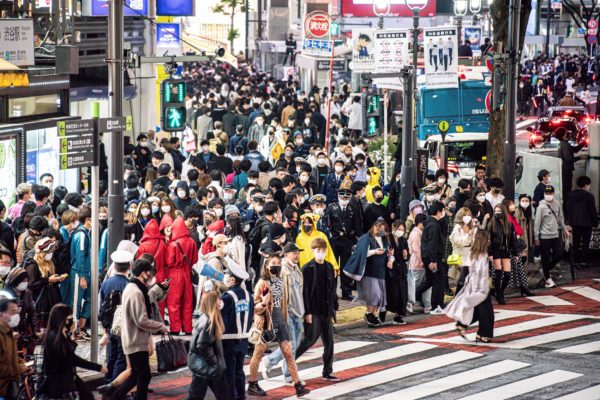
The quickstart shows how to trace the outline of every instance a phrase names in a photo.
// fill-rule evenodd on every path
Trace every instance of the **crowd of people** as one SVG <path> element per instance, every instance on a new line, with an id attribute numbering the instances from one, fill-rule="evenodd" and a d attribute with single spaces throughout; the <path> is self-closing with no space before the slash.
<path id="1" fill-rule="evenodd" d="M 595 100 L 590 89 L 600 81 L 600 58 L 565 54 L 561 53 L 553 58 L 547 58 L 542 55 L 521 61 L 520 79 L 517 91 L 518 107 L 518 115 L 523 116 L 534 115 L 541 116 L 550 106 L 569 106 L 582 105 L 595 114 L 595 110 L 591 110 L 591 103 Z"/>
<path id="2" fill-rule="evenodd" d="M 44 173 L 36 184 L 19 183 L 13 205 L 0 204 L 0 281 L 5 299 L 0 300 L 0 396 L 10 399 L 21 374 L 28 371 L 16 349 L 30 356 L 40 344 L 44 360 L 38 392 L 39 399 L 88 398 L 89 392 L 76 376 L 75 366 L 104 372 L 106 383 L 98 389 L 106 399 L 146 398 L 151 377 L 149 359 L 154 350 L 152 334 L 192 335 L 188 365 L 194 376 L 188 393 L 191 399 L 203 398 L 209 386 L 218 399 L 243 399 L 246 395 L 267 396 L 258 382 L 283 360 L 283 375 L 299 397 L 309 392 L 294 361 L 321 339 L 323 346 L 323 379 L 335 382 L 333 324 L 341 301 L 355 301 L 366 305 L 365 325 L 376 328 L 386 321 L 402 325 L 409 313 L 447 314 L 456 319 L 460 334 L 475 320 L 479 321 L 478 341 L 493 340 L 492 294 L 498 304 L 506 304 L 505 291 L 510 286 L 529 296 L 527 269 L 539 250 L 545 287 L 554 287 L 553 269 L 562 258 L 563 243 L 571 237 L 583 264 L 592 229 L 598 222 L 589 177 L 577 178 L 577 189 L 569 194 L 566 214 L 554 194 L 549 171 L 540 171 L 534 194 L 522 193 L 516 201 L 502 196 L 503 181 L 486 175 L 485 165 L 477 166 L 474 179 L 461 179 L 452 188 L 448 171 L 441 169 L 426 177 L 426 184 L 410 203 L 408 217 L 401 221 L 399 171 L 386 183 L 368 150 L 368 141 L 358 137 L 350 86 L 333 94 L 330 151 L 326 148 L 327 91 L 314 88 L 306 95 L 294 81 L 278 82 L 267 74 L 215 64 L 189 64 L 183 73 L 189 84 L 189 128 L 182 137 L 149 131 L 125 146 L 125 231 L 118 249 L 108 254 L 106 183 L 101 183 L 100 232 L 92 232 L 89 197 L 53 186 L 54 177 Z M 92 364 L 76 355 L 77 343 L 91 339 L 88 330 L 91 313 L 91 235 L 100 234 L 100 319 L 107 356 L 105 365 Z M 251 357 L 247 382 L 243 368 L 245 357 Z"/>

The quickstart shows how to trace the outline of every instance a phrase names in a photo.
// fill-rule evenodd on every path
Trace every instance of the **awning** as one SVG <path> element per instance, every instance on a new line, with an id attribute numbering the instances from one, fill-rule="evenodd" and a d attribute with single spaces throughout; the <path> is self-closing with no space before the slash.
<path id="1" fill-rule="evenodd" d="M 18 67 L 3 59 L 0 59 L 0 88 L 5 87 L 25 87 L 29 86 L 28 72 Z"/>

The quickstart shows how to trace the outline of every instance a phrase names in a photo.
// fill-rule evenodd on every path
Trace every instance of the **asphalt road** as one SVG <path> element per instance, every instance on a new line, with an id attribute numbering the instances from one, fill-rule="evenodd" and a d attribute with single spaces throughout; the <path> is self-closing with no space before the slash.
<path id="1" fill-rule="evenodd" d="M 321 379 L 321 348 L 314 348 L 299 361 L 300 376 L 312 391 L 305 399 L 378 399 L 470 399 L 474 400 L 509 399 L 530 399 L 591 400 L 600 398 L 600 286 L 597 271 L 580 275 L 579 280 L 571 282 L 566 271 L 562 271 L 564 284 L 557 288 L 538 291 L 538 296 L 531 298 L 511 297 L 506 306 L 494 306 L 496 319 L 494 342 L 489 344 L 474 343 L 475 329 L 470 329 L 467 341 L 456 334 L 453 322 L 445 316 L 412 315 L 406 319 L 410 322 L 405 326 L 386 325 L 376 329 L 367 329 L 361 321 L 349 329 L 336 333 L 334 372 L 342 381 L 334 384 Z M 151 386 L 154 390 L 153 399 L 184 399 L 191 378 L 188 371 L 154 377 Z M 260 385 L 268 391 L 268 399 L 295 398 L 292 387 L 284 386 L 281 369 L 273 369 L 269 381 L 261 381 Z"/>

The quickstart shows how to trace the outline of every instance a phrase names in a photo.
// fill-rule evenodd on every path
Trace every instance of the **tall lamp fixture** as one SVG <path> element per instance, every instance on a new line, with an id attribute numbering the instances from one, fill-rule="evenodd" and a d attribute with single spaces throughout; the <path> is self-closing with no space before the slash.
<path id="1" fill-rule="evenodd" d="M 462 43 L 462 21 L 464 16 L 466 16 L 469 8 L 469 0 L 454 0 L 454 13 L 456 17 L 457 24 L 458 38 L 458 42 L 460 46 Z"/>
<path id="2" fill-rule="evenodd" d="M 389 15 L 391 7 L 391 0 L 373 0 L 373 11 L 375 16 L 379 17 L 378 26 L 379 29 L 383 29 L 384 25 L 384 17 Z"/>

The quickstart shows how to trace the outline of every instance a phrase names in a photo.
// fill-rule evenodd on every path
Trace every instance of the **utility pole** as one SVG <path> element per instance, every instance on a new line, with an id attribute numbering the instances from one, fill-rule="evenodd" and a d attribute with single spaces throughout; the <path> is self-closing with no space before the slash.
<path id="1" fill-rule="evenodd" d="M 515 171 L 516 149 L 515 139 L 516 129 L 515 123 L 516 117 L 517 92 L 519 71 L 518 66 L 519 53 L 518 48 L 521 6 L 521 0 L 510 0 L 508 30 L 508 40 L 509 62 L 507 66 L 507 87 L 505 115 L 505 143 L 503 179 L 504 181 L 504 195 L 509 199 L 514 199 L 515 193 Z"/>
<path id="2" fill-rule="evenodd" d="M 413 142 L 412 138 L 413 134 L 413 105 L 412 101 L 413 95 L 413 75 L 416 76 L 416 69 L 406 66 L 401 71 L 401 76 L 403 84 L 403 115 L 402 144 L 401 189 L 400 203 L 401 207 L 400 218 L 405 221 L 409 212 L 409 204 L 413 197 Z"/>
<path id="3" fill-rule="evenodd" d="M 547 0 L 546 21 L 546 33 L 545 50 L 546 58 L 550 57 L 549 56 L 550 40 L 551 15 L 551 1 L 553 0 Z"/>
<path id="4" fill-rule="evenodd" d="M 249 16 L 249 0 L 245 0 L 245 56 L 246 62 L 248 61 L 249 57 L 249 27 L 250 23 Z"/>
<path id="5" fill-rule="evenodd" d="M 109 0 L 108 33 L 108 70 L 109 80 L 108 84 L 109 100 L 109 112 L 111 117 L 123 117 L 122 103 L 124 95 L 123 69 L 124 13 L 124 0 Z M 123 177 L 123 132 L 109 132 L 108 137 L 108 170 L 109 181 L 108 210 L 109 215 L 108 222 L 108 256 L 114 252 L 123 236 L 124 226 L 123 214 L 124 210 Z"/>

